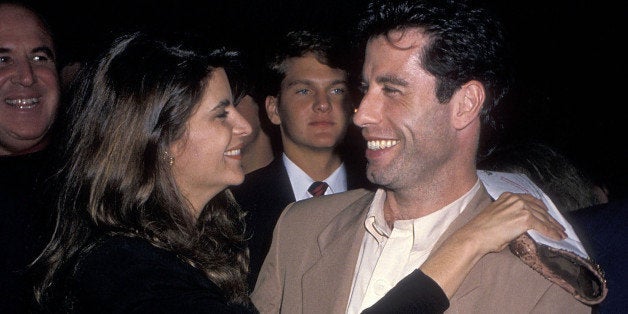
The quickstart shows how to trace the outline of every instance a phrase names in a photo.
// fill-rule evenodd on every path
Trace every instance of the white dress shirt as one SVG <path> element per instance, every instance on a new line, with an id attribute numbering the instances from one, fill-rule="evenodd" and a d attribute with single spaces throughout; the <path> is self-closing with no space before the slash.
<path id="1" fill-rule="evenodd" d="M 395 221 L 392 230 L 385 221 L 383 208 L 386 195 L 384 189 L 378 189 L 376 193 L 365 222 L 365 227 L 367 231 L 364 236 L 354 275 L 352 288 L 346 313 L 359 313 L 374 304 L 402 279 L 423 264 L 431 252 L 438 239 L 455 219 L 464 209 L 482 186 L 479 179 L 472 188 L 460 198 L 439 210 L 425 216 L 416 219 Z"/>
<path id="2" fill-rule="evenodd" d="M 316 182 L 284 154 L 282 154 L 282 159 L 287 171 L 289 177 L 296 201 L 307 199 L 313 196 L 307 191 L 311 184 Z M 325 195 L 333 194 L 347 191 L 347 178 L 346 169 L 344 163 L 341 164 L 330 176 L 323 180 L 330 187 L 325 191 Z"/>

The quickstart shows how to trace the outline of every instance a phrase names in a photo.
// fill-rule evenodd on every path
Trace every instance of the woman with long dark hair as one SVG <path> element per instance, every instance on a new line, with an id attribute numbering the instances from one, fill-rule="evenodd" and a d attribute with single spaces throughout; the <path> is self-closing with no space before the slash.
<path id="1" fill-rule="evenodd" d="M 98 63 L 85 70 L 70 107 L 74 109 L 69 136 L 58 206 L 58 220 L 54 237 L 38 261 L 45 274 L 36 291 L 37 299 L 62 312 L 112 312 L 133 310 L 186 311 L 197 308 L 231 311 L 247 310 L 250 305 L 245 280 L 249 261 L 242 214 L 226 186 L 242 183 L 243 177 L 240 162 L 241 137 L 250 132 L 250 126 L 234 108 L 230 87 L 224 69 L 234 61 L 235 53 L 222 49 L 207 50 L 194 41 L 160 39 L 140 33 L 121 37 Z"/>

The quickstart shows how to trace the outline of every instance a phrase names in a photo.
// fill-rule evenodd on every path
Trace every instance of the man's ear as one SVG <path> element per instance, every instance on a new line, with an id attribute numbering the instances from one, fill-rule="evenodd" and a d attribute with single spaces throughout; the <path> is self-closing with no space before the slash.
<path id="1" fill-rule="evenodd" d="M 455 128 L 459 130 L 463 129 L 466 127 L 479 116 L 485 99 L 485 90 L 483 85 L 480 81 L 472 80 L 462 86 L 454 95 L 454 101 L 452 115 L 452 121 Z"/>
<path id="2" fill-rule="evenodd" d="M 280 125 L 281 121 L 280 117 L 278 113 L 278 98 L 274 96 L 267 96 L 265 99 L 265 106 L 268 117 L 271 122 L 276 125 Z"/>

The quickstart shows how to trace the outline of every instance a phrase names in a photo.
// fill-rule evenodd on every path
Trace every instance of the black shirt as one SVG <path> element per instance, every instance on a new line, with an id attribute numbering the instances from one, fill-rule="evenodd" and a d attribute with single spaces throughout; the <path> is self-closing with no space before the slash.
<path id="1" fill-rule="evenodd" d="M 47 243 L 51 234 L 51 222 L 54 211 L 52 202 L 48 201 L 45 193 L 49 177 L 52 172 L 51 159 L 48 152 L 44 150 L 39 152 L 16 156 L 0 156 L 0 256 L 0 296 L 0 313 L 25 313 L 32 303 L 33 297 L 32 280 L 28 266 L 38 255 L 43 249 Z"/>

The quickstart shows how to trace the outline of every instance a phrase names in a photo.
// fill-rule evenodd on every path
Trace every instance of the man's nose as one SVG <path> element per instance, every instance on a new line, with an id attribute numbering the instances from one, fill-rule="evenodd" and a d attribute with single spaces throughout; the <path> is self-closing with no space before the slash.
<path id="1" fill-rule="evenodd" d="M 354 111 L 353 120 L 354 124 L 359 127 L 363 128 L 370 124 L 375 124 L 382 120 L 381 113 L 382 115 L 383 106 L 381 106 L 381 100 L 377 99 L 376 95 L 373 95 L 367 92 L 363 97 L 360 103 L 358 108 Z"/>
<path id="2" fill-rule="evenodd" d="M 319 95 L 316 99 L 316 101 L 314 105 L 314 110 L 316 111 L 323 112 L 327 112 L 331 110 L 332 106 L 331 102 L 326 95 Z"/>
<path id="3" fill-rule="evenodd" d="M 10 82 L 24 86 L 31 86 L 35 81 L 35 77 L 32 64 L 29 62 L 17 62 L 15 65 L 15 71 Z"/>

